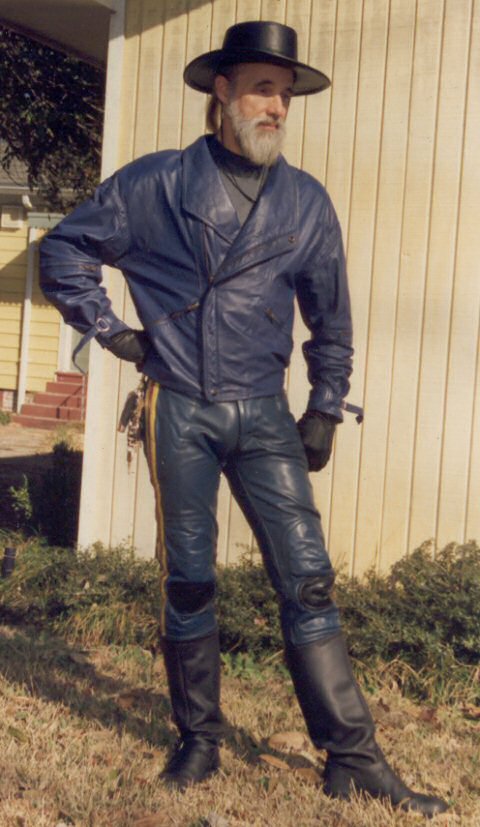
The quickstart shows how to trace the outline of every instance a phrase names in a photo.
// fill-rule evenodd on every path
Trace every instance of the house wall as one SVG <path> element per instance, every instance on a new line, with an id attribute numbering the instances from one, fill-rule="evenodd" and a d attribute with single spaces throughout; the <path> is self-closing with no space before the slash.
<path id="1" fill-rule="evenodd" d="M 12 229 L 0 228 L 0 390 L 15 390 L 17 386 L 20 348 L 22 304 L 24 293 L 25 278 L 27 263 L 27 226 L 25 222 L 21 229 Z"/>
<path id="2" fill-rule="evenodd" d="M 118 104 L 107 123 L 118 125 L 107 157 L 112 168 L 155 149 L 186 146 L 204 130 L 205 97 L 183 86 L 182 69 L 193 56 L 220 46 L 226 26 L 244 19 L 273 19 L 293 25 L 299 33 L 300 59 L 319 67 L 333 79 L 332 88 L 322 94 L 293 101 L 288 121 L 287 159 L 326 183 L 343 227 L 349 268 L 355 335 L 355 364 L 350 401 L 365 406 L 365 423 L 359 427 L 350 415 L 337 432 L 334 456 L 327 470 L 311 477 L 333 560 L 355 574 L 373 565 L 384 569 L 423 541 L 433 537 L 438 545 L 480 537 L 480 361 L 478 357 L 480 289 L 480 234 L 477 229 L 480 201 L 480 94 L 480 2 L 476 0 L 236 0 L 165 0 L 127 0 L 122 51 L 109 71 L 115 74 Z M 127 468 L 124 436 L 114 434 L 119 405 L 135 380 L 135 372 L 98 353 L 95 366 L 99 383 L 111 382 L 104 406 L 105 422 L 100 433 L 98 410 L 91 414 L 92 443 L 87 449 L 81 541 L 131 539 L 142 554 L 152 554 L 154 533 L 152 496 L 143 456 L 135 468 Z M 219 499 L 219 560 L 230 563 L 252 544 L 251 534 L 225 486 Z M 309 393 L 299 344 L 307 334 L 297 317 L 295 353 L 286 383 L 292 409 L 299 416 Z M 109 274 L 116 309 L 134 323 L 135 316 L 117 274 Z"/>
<path id="3" fill-rule="evenodd" d="M 58 313 L 45 299 L 39 288 L 37 243 L 43 233 L 43 229 L 35 231 L 35 240 L 29 233 L 29 223 L 26 218 L 21 228 L 17 229 L 0 228 L 0 390 L 18 391 L 19 382 L 20 356 L 29 253 L 29 243 L 33 244 L 30 253 L 33 258 L 33 274 L 30 323 L 28 333 L 28 355 L 25 382 L 25 391 L 32 392 L 44 390 L 47 382 L 53 379 L 57 368 L 61 318 Z"/>

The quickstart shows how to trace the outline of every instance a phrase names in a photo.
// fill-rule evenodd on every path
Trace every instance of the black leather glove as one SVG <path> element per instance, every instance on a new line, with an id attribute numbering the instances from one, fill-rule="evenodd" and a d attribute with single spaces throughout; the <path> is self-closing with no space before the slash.
<path id="1" fill-rule="evenodd" d="M 150 344 L 147 334 L 141 330 L 127 329 L 112 336 L 104 346 L 117 357 L 121 359 L 135 363 L 140 366 L 144 363 Z"/>
<path id="2" fill-rule="evenodd" d="M 302 416 L 297 425 L 307 458 L 309 471 L 318 471 L 327 465 L 331 455 L 333 441 L 337 420 L 329 415 L 313 410 L 309 410 Z"/>

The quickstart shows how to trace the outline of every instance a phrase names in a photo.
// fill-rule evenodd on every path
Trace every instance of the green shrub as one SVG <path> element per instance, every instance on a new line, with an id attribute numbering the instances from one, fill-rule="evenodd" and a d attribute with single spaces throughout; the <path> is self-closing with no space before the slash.
<path id="1" fill-rule="evenodd" d="M 9 622 L 20 622 L 53 629 L 85 643 L 139 643 L 145 646 L 154 646 L 156 641 L 159 610 L 158 568 L 155 561 L 145 561 L 136 557 L 131 549 L 120 547 L 108 550 L 98 543 L 89 550 L 75 552 L 70 549 L 49 546 L 39 538 L 28 543 L 17 554 L 17 564 L 12 575 L 0 583 L 0 618 Z"/>
<path id="2" fill-rule="evenodd" d="M 395 564 L 388 575 L 379 575 L 370 570 L 362 579 L 351 579 L 341 575 L 337 578 L 335 597 L 341 611 L 343 629 L 357 670 L 367 682 L 377 683 L 382 674 L 389 680 L 393 680 L 410 696 L 432 700 L 456 698 L 460 690 L 468 697 L 480 697 L 478 665 L 480 653 L 480 548 L 472 541 L 464 545 L 451 544 L 435 554 L 431 544 L 426 544 Z M 281 650 L 282 642 L 275 596 L 262 567 L 246 562 L 236 568 L 220 570 L 218 602 L 222 647 L 224 651 L 253 653 L 258 657 L 268 657 L 269 652 Z"/>
<path id="3" fill-rule="evenodd" d="M 11 421 L 11 416 L 9 412 L 8 411 L 0 410 L 0 426 L 4 425 L 8 425 Z"/>
<path id="4" fill-rule="evenodd" d="M 242 651 L 258 657 L 280 649 L 282 645 L 278 601 L 262 565 L 254 563 L 246 558 L 239 565 L 219 568 L 217 579 L 217 606 L 222 650 L 228 652 Z"/>
<path id="5" fill-rule="evenodd" d="M 463 545 L 449 545 L 434 556 L 432 547 L 426 544 L 394 565 L 388 576 L 369 573 L 360 580 L 339 576 L 335 595 L 342 612 L 344 630 L 357 673 L 374 686 L 383 680 L 395 681 L 405 694 L 433 702 L 480 701 L 479 661 L 480 650 L 480 549 L 474 542 Z M 130 548 L 107 549 L 99 545 L 83 552 L 50 546 L 37 537 L 18 549 L 16 569 L 10 577 L 0 582 L 0 621 L 36 624 L 90 645 L 136 643 L 152 649 L 158 645 L 158 620 L 160 609 L 158 563 L 138 559 Z M 255 672 L 254 662 L 281 662 L 282 643 L 277 600 L 262 566 L 246 560 L 238 566 L 218 569 L 217 605 L 224 662 L 231 671 Z M 15 539 L 3 544 L 16 545 Z"/>
<path id="6" fill-rule="evenodd" d="M 9 490 L 12 510 L 14 511 L 17 528 L 44 535 L 51 544 L 68 547 L 74 545 L 76 539 L 79 509 L 82 463 L 82 452 L 74 448 L 64 437 L 53 446 L 51 466 L 42 473 L 38 481 L 33 482 L 24 474 L 22 485 L 16 488 L 12 486 Z"/>
<path id="7" fill-rule="evenodd" d="M 15 515 L 15 522 L 19 528 L 25 525 L 30 525 L 33 514 L 33 507 L 31 498 L 29 481 L 27 476 L 23 475 L 22 480 L 22 484 L 16 488 L 12 485 L 9 489 L 12 509 Z"/>

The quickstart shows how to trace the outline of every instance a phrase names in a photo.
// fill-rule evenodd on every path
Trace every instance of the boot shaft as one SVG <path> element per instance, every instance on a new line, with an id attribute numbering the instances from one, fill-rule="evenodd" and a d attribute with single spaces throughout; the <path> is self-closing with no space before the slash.
<path id="1" fill-rule="evenodd" d="M 167 675 L 174 720 L 180 732 L 182 739 L 187 740 L 198 736 L 212 743 L 218 742 L 222 729 L 222 718 L 220 710 L 220 655 L 218 631 L 208 637 L 186 641 L 162 640 L 162 648 Z"/>

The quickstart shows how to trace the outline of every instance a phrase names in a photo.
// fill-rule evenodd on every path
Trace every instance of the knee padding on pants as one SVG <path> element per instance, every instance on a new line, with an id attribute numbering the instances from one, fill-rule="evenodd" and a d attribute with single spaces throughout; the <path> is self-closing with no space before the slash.
<path id="1" fill-rule="evenodd" d="M 332 570 L 325 575 L 308 578 L 302 583 L 298 591 L 299 600 L 307 609 L 315 611 L 324 609 L 331 605 L 332 601 L 331 594 L 335 579 L 335 574 Z"/>
<path id="2" fill-rule="evenodd" d="M 188 582 L 174 582 L 167 584 L 167 592 L 170 603 L 177 612 L 191 614 L 198 612 L 205 608 L 213 598 L 215 593 L 215 582 L 209 581 L 200 583 Z"/>

